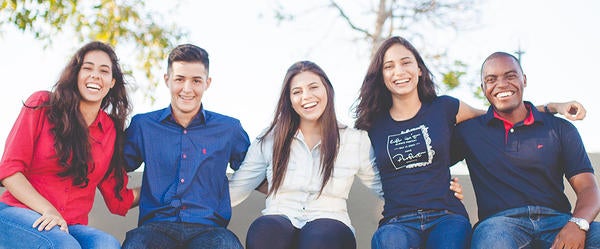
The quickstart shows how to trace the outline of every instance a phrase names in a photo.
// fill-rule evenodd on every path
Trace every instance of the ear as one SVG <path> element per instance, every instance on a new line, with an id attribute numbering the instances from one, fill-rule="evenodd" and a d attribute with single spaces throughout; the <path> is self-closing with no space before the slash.
<path id="1" fill-rule="evenodd" d="M 111 90 L 114 86 L 116 82 L 116 79 L 113 78 L 111 82 L 110 88 Z"/>
<path id="2" fill-rule="evenodd" d="M 168 73 L 165 73 L 163 76 L 164 81 L 166 86 L 169 87 L 168 81 L 169 77 Z"/>
<path id="3" fill-rule="evenodd" d="M 525 74 L 523 74 L 523 82 L 525 88 L 527 85 L 527 79 Z"/>
<path id="4" fill-rule="evenodd" d="M 211 76 L 210 78 L 209 76 L 206 81 L 206 85 L 205 90 L 206 90 L 210 87 L 212 80 Z"/>

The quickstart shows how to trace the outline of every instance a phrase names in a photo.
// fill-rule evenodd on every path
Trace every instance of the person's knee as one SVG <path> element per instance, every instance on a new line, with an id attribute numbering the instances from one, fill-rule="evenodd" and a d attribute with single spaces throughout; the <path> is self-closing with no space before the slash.
<path id="1" fill-rule="evenodd" d="M 585 248 L 588 249 L 595 249 L 600 248 L 600 223 L 598 222 L 592 222 L 586 236 L 586 244 Z"/>
<path id="2" fill-rule="evenodd" d="M 412 233 L 407 230 L 407 228 L 402 225 L 398 224 L 388 224 L 382 226 L 377 229 L 373 236 L 371 240 L 371 244 L 372 248 L 378 249 L 397 248 L 418 248 L 420 244 L 421 239 L 416 233 Z"/>
<path id="3" fill-rule="evenodd" d="M 353 231 L 346 225 L 338 220 L 330 219 L 320 219 L 308 223 L 300 230 L 299 243 L 299 248 L 342 248 L 347 249 L 356 248 L 356 242 Z"/>
<path id="4" fill-rule="evenodd" d="M 478 248 L 518 248 L 519 244 L 516 240 L 517 238 L 505 221 L 500 217 L 496 218 L 490 218 L 484 221 L 477 225 L 473 231 L 471 242 L 471 248 L 475 249 Z"/>
<path id="5" fill-rule="evenodd" d="M 95 248 L 116 249 L 120 249 L 121 247 L 121 243 L 116 238 L 111 235 L 107 234 L 97 235 L 93 240 L 90 240 L 84 244 L 85 243 L 81 243 L 84 249 L 85 248 Z"/>
<path id="6" fill-rule="evenodd" d="M 231 231 L 225 228 L 220 227 L 216 229 L 211 233 L 214 241 L 219 247 L 217 248 L 230 249 L 243 249 L 243 248 L 237 236 Z"/>

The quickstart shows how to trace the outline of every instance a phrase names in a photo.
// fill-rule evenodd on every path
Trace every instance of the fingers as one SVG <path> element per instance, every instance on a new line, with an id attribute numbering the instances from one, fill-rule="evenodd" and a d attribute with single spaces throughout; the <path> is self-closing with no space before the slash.
<path id="1" fill-rule="evenodd" d="M 458 178 L 454 177 L 450 183 L 450 190 L 454 191 L 454 194 L 457 199 L 462 200 L 464 199 L 464 196 L 462 192 L 462 186 L 458 182 Z"/>
<path id="2" fill-rule="evenodd" d="M 68 233 L 68 226 L 65 220 L 61 217 L 50 215 L 43 215 L 39 218 L 35 220 L 32 226 L 32 227 L 37 228 L 38 231 L 41 231 L 46 230 L 46 231 L 50 230 L 56 226 L 59 226 L 60 230 L 64 231 Z"/>
<path id="3" fill-rule="evenodd" d="M 570 120 L 574 121 L 579 120 L 583 120 L 585 117 L 587 112 L 586 110 L 581 103 L 575 101 L 571 101 L 573 102 L 570 102 L 568 107 L 567 114 L 565 114 L 565 117 Z"/>

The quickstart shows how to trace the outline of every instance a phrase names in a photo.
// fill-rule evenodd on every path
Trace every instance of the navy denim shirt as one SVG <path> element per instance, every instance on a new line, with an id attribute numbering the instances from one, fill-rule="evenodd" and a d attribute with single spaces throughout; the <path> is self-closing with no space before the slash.
<path id="1" fill-rule="evenodd" d="M 233 170 L 238 169 L 245 156 L 250 142 L 247 134 L 237 119 L 202 109 L 186 128 L 178 125 L 172 117 L 171 108 L 135 115 L 126 131 L 127 139 L 124 150 L 128 172 L 139 168 L 144 162 L 144 169 L 140 200 L 139 225 L 149 222 L 181 222 L 226 227 L 231 217 L 230 198 L 226 173 L 228 164 Z"/>

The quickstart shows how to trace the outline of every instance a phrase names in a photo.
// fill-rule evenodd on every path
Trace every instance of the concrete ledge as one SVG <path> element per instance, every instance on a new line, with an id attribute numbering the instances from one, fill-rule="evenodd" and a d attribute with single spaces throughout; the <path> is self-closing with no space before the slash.
<path id="1" fill-rule="evenodd" d="M 354 183 L 348 202 L 349 213 L 354 227 L 356 228 L 357 248 L 370 248 L 370 240 L 373 233 L 376 229 L 381 216 L 383 202 L 376 197 L 356 179 Z M 133 209 L 124 217 L 114 215 L 109 213 L 99 192 L 97 192 L 94 206 L 90 215 L 90 225 L 110 233 L 118 239 L 122 241 L 125 237 L 125 233 L 137 226 L 137 221 L 139 212 L 137 207 Z M 245 243 L 246 233 L 249 226 L 254 219 L 261 215 L 261 211 L 264 207 L 265 195 L 255 191 L 250 197 L 241 204 L 233 208 L 233 213 L 232 220 L 229 227 L 239 238 L 242 243 Z M 457 175 L 462 186 L 465 197 L 463 201 L 470 216 L 472 225 L 477 222 L 477 211 L 475 198 L 470 179 L 468 175 Z M 134 172 L 130 174 L 130 186 L 139 186 L 141 183 L 141 172 Z M 597 172 L 600 165 L 600 153 L 594 153 L 589 155 Z M 574 206 L 575 194 L 565 179 L 565 187 L 567 195 L 571 201 Z M 0 188 L 0 193 L 4 191 L 4 188 Z M 596 172 L 596 178 L 600 181 Z"/>

